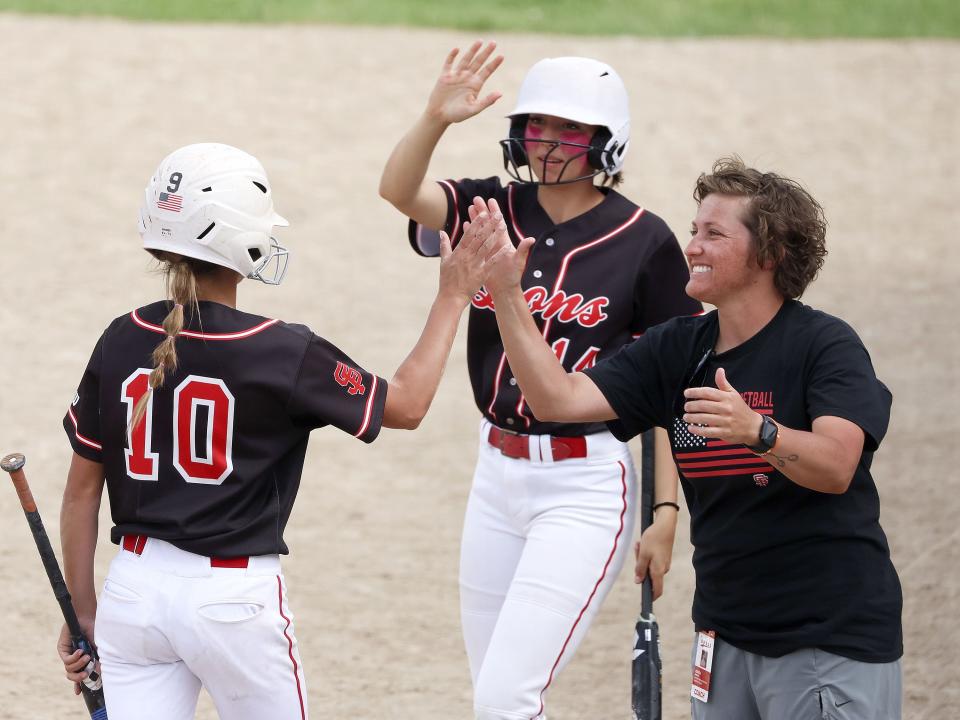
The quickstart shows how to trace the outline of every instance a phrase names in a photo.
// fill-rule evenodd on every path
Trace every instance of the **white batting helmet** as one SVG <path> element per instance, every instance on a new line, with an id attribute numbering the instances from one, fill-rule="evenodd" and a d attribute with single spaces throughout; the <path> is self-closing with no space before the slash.
<path id="1" fill-rule="evenodd" d="M 524 182 L 530 181 L 520 177 L 518 168 L 529 163 L 523 143 L 526 120 L 530 114 L 549 115 L 600 127 L 591 140 L 589 148 L 585 147 L 588 161 L 595 173 L 563 182 L 569 182 L 591 177 L 603 171 L 610 177 L 621 170 L 629 141 L 630 122 L 628 97 L 623 81 L 612 67 L 597 60 L 581 57 L 545 58 L 531 67 L 522 83 L 515 108 L 508 115 L 511 120 L 510 137 L 500 142 L 503 148 L 505 168 L 515 178 Z"/>
<path id="2" fill-rule="evenodd" d="M 288 222 L 274 211 L 270 185 L 261 163 L 252 155 L 229 145 L 214 143 L 200 143 L 182 147 L 164 158 L 146 186 L 139 226 L 145 249 L 167 251 L 229 268 L 246 277 L 270 284 L 279 284 L 285 275 L 289 252 L 272 237 L 273 226 L 287 226 Z"/>

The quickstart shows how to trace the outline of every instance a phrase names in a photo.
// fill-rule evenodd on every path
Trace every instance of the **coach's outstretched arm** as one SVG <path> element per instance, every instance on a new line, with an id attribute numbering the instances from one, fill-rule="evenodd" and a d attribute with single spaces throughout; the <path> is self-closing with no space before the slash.
<path id="1" fill-rule="evenodd" d="M 411 352 L 399 367 L 388 385 L 383 421 L 385 428 L 416 429 L 429 409 L 437 389 L 458 328 L 461 315 L 480 286 L 484 269 L 484 258 L 496 252 L 497 244 L 510 241 L 492 232 L 483 232 L 485 227 L 493 222 L 493 212 L 478 198 L 471 210 L 471 222 L 464 222 L 462 237 L 455 250 L 451 249 L 449 236 L 441 232 L 441 259 L 439 289 L 421 335 Z"/>
<path id="2" fill-rule="evenodd" d="M 562 366 L 534 323 L 520 285 L 520 279 L 534 238 L 525 238 L 515 250 L 507 238 L 507 229 L 502 219 L 493 226 L 484 226 L 482 233 L 493 232 L 503 240 L 486 247 L 499 247 L 495 254 L 487 259 L 483 278 L 484 286 L 494 299 L 498 326 L 510 367 L 530 408 L 539 420 L 551 422 L 596 422 L 616 419 L 616 414 L 596 385 L 585 375 L 578 372 L 568 373 Z"/>
<path id="3" fill-rule="evenodd" d="M 490 57 L 496 47 L 492 41 L 485 46 L 477 40 L 464 53 L 458 63 L 454 66 L 459 50 L 455 48 L 447 55 L 440 75 L 430 95 L 424 112 L 397 145 L 386 163 L 380 182 L 379 194 L 408 217 L 429 228 L 437 230 L 442 228 L 446 220 L 447 202 L 443 189 L 426 175 L 430 159 L 437 144 L 449 125 L 472 117 L 493 104 L 501 95 L 495 91 L 481 98 L 480 93 L 486 81 L 502 62 L 502 56 Z"/>

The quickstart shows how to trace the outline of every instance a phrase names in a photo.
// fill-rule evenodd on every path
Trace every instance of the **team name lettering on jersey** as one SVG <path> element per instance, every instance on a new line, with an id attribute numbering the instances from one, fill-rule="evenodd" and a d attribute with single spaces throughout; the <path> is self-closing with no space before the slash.
<path id="1" fill-rule="evenodd" d="M 555 317 L 560 322 L 567 323 L 575 321 L 583 327 L 595 327 L 609 316 L 602 310 L 610 304 L 609 297 L 603 296 L 588 300 L 578 293 L 568 294 L 561 289 L 552 294 L 543 286 L 534 286 L 524 291 L 524 297 L 533 315 L 540 314 L 545 321 Z M 485 288 L 481 288 L 472 298 L 472 306 L 480 310 L 495 310 L 494 301 Z"/>
<path id="2" fill-rule="evenodd" d="M 340 385 L 348 388 L 347 391 L 349 395 L 364 395 L 365 389 L 362 383 L 362 377 L 359 371 L 346 365 L 346 364 L 338 360 L 334 373 L 334 379 Z"/>

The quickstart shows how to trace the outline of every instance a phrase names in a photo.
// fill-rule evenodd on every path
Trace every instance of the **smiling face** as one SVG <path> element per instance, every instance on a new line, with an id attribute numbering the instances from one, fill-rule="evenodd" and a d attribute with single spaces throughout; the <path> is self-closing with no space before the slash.
<path id="1" fill-rule="evenodd" d="M 685 251 L 690 270 L 690 278 L 686 287 L 687 294 L 698 300 L 718 306 L 736 296 L 744 296 L 758 288 L 765 291 L 772 287 L 772 269 L 762 268 L 757 264 L 755 242 L 741 219 L 750 198 L 712 193 L 702 199 L 691 229 L 691 239 Z"/>
<path id="2" fill-rule="evenodd" d="M 525 148 L 531 167 L 541 183 L 549 184 L 593 175 L 595 171 L 587 163 L 587 154 L 590 142 L 599 127 L 549 115 L 531 114 L 528 118 L 525 130 Z"/>

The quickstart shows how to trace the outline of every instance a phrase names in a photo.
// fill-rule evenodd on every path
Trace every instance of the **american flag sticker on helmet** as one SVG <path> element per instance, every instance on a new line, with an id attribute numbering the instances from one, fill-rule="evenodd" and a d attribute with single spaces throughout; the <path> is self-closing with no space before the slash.
<path id="1" fill-rule="evenodd" d="M 160 192 L 157 207 L 175 212 L 180 212 L 182 208 L 182 196 L 165 192 Z"/>

